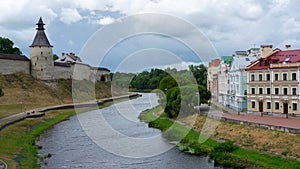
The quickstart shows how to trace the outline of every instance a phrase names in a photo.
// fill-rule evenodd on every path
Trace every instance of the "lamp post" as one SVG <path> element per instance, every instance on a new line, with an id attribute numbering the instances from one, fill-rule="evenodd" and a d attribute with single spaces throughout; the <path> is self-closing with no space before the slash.
<path id="1" fill-rule="evenodd" d="M 240 115 L 239 102 L 239 98 L 237 98 L 237 103 L 238 115 Z"/>
<path id="2" fill-rule="evenodd" d="M 200 96 L 199 92 L 196 92 L 196 96 L 198 101 L 197 102 L 197 106 L 198 112 L 200 115 Z"/>

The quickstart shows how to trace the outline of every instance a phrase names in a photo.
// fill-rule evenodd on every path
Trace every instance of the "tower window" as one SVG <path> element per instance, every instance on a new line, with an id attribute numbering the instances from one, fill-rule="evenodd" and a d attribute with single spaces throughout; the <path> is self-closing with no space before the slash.
<path id="1" fill-rule="evenodd" d="M 43 69 L 40 70 L 43 71 Z"/>
<path id="2" fill-rule="evenodd" d="M 41 55 L 43 55 L 43 52 L 41 50 Z"/>
<path id="3" fill-rule="evenodd" d="M 45 60 L 47 60 L 47 57 L 45 57 Z"/>
<path id="4" fill-rule="evenodd" d="M 39 57 L 37 57 L 37 60 L 39 60 Z"/>

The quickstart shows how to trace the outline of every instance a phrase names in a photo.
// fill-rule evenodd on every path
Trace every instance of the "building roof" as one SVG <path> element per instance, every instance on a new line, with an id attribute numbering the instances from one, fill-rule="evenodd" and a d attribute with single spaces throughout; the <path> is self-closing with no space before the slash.
<path id="1" fill-rule="evenodd" d="M 222 56 L 221 58 L 224 62 L 225 63 L 229 65 L 231 65 L 233 58 L 233 56 Z"/>
<path id="2" fill-rule="evenodd" d="M 82 63 L 82 62 L 79 57 L 76 57 L 74 53 L 69 53 L 71 54 L 63 54 L 63 55 L 62 57 L 55 60 L 55 62 L 66 63 Z"/>
<path id="3" fill-rule="evenodd" d="M 71 66 L 72 63 L 64 63 L 58 62 L 54 62 L 54 66 L 68 67 L 72 67 Z"/>
<path id="4" fill-rule="evenodd" d="M 256 62 L 248 66 L 247 70 L 257 70 L 266 69 L 270 68 L 270 64 L 290 63 L 293 63 L 300 62 L 300 51 L 299 49 L 297 50 L 284 50 L 286 51 L 277 50 L 267 57 L 265 58 L 261 58 Z"/>
<path id="5" fill-rule="evenodd" d="M 259 57 L 251 56 L 245 56 L 239 57 L 241 56 L 235 56 L 234 58 L 233 56 L 233 60 L 231 69 L 235 70 L 238 69 L 244 69 L 253 62 L 257 60 L 258 58 Z"/>
<path id="6" fill-rule="evenodd" d="M 42 19 L 41 17 L 36 25 L 39 26 L 35 29 L 37 29 L 37 33 L 36 34 L 33 42 L 31 46 L 30 44 L 30 47 L 42 46 L 47 47 L 53 47 L 50 43 L 44 31 L 45 30 L 44 25 L 45 25 L 42 20 Z"/>
<path id="7" fill-rule="evenodd" d="M 0 59 L 15 60 L 26 61 L 30 61 L 25 55 L 11 54 L 6 54 L 0 53 Z"/>

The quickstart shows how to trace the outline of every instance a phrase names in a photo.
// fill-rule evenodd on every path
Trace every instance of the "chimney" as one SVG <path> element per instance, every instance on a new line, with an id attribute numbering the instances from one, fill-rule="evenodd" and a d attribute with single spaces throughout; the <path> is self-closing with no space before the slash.
<path id="1" fill-rule="evenodd" d="M 270 45 L 261 45 L 261 58 L 264 58 L 271 54 L 273 51 L 272 47 L 274 46 Z"/>
<path id="2" fill-rule="evenodd" d="M 291 50 L 291 45 L 285 45 L 285 50 Z"/>

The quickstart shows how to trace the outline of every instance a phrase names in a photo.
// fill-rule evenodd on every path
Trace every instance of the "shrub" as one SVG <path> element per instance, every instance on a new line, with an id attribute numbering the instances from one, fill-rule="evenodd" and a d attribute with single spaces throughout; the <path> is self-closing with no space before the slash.
<path id="1" fill-rule="evenodd" d="M 214 146 L 213 152 L 224 153 L 230 153 L 239 148 L 237 147 L 239 146 L 233 145 L 235 144 L 231 141 L 227 141 L 225 142 L 220 144 L 215 147 Z"/>

